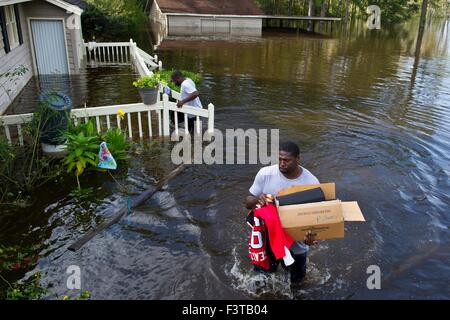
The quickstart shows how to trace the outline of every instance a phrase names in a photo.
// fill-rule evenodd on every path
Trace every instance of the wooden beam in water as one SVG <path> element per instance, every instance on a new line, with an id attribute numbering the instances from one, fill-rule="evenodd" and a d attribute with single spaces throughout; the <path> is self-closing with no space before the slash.
<path id="1" fill-rule="evenodd" d="M 122 217 L 128 213 L 128 207 L 129 206 L 125 205 L 109 220 L 101 224 L 96 228 L 92 230 L 83 236 L 68 247 L 68 250 L 72 251 L 76 251 L 79 249 L 90 240 L 105 229 L 118 222 Z M 163 187 L 163 185 L 171 179 L 180 174 L 187 167 L 183 164 L 176 168 L 156 184 L 136 197 L 132 198 L 132 208 L 135 208 L 141 205 Z"/>

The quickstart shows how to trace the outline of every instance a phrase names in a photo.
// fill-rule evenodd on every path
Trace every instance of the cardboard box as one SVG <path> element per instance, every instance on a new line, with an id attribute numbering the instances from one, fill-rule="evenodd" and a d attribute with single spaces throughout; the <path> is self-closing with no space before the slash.
<path id="1" fill-rule="evenodd" d="M 349 221 L 365 221 L 364 217 L 357 202 L 343 202 L 336 199 L 335 187 L 335 183 L 324 183 L 326 184 L 314 185 L 291 186 L 279 192 L 278 196 L 284 195 L 320 187 L 324 193 L 326 201 L 321 202 L 281 206 L 277 205 L 281 222 L 285 230 L 296 240 L 303 241 L 306 232 L 311 231 L 316 234 L 316 239 L 320 240 L 338 238 L 344 238 L 344 222 Z"/>

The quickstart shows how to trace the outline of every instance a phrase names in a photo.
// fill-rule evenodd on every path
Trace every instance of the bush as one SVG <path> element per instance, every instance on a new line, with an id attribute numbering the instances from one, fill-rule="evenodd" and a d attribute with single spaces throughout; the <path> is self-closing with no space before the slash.
<path id="1" fill-rule="evenodd" d="M 24 133 L 30 135 L 31 139 L 25 141 L 25 146 L 10 146 L 6 140 L 0 138 L 0 203 L 11 201 L 15 204 L 23 204 L 24 200 L 30 197 L 33 191 L 48 182 L 60 176 L 61 172 L 60 160 L 43 157 L 41 147 L 41 139 L 43 134 L 43 130 L 46 126 L 54 111 L 45 104 L 40 103 L 36 111 L 33 115 L 32 121 L 24 127 Z"/>
<path id="2" fill-rule="evenodd" d="M 41 272 L 38 271 L 31 276 L 25 281 L 15 283 L 11 285 L 8 283 L 11 286 L 7 289 L 6 296 L 6 300 L 36 300 L 41 298 L 48 293 L 48 289 L 42 287 L 41 282 Z"/>
<path id="3" fill-rule="evenodd" d="M 64 161 L 67 166 L 67 172 L 75 171 L 76 179 L 77 177 L 78 188 L 81 189 L 79 181 L 79 177 L 84 171 L 89 164 L 96 168 L 98 161 L 98 156 L 97 154 L 99 146 L 97 136 L 85 136 L 83 132 L 78 133 L 80 134 L 68 134 L 67 137 L 68 142 L 67 143 L 68 154 Z"/>
<path id="4" fill-rule="evenodd" d="M 159 71 L 160 77 L 163 83 L 164 83 L 173 90 L 179 92 L 181 87 L 177 85 L 171 81 L 171 77 L 172 73 L 176 70 L 172 69 L 172 70 L 165 69 L 161 71 Z M 189 78 L 198 86 L 200 85 L 202 81 L 202 77 L 199 73 L 191 72 L 192 71 L 181 70 L 182 74 L 187 78 Z"/>
<path id="5" fill-rule="evenodd" d="M 82 25 L 84 36 L 88 39 L 94 39 L 98 41 L 128 41 L 133 36 L 137 36 L 148 20 L 148 18 L 143 11 L 140 1 L 134 0 L 88 0 L 86 8 L 82 15 Z"/>
<path id="6" fill-rule="evenodd" d="M 127 154 L 130 144 L 122 130 L 118 128 L 110 128 L 105 135 L 100 135 L 96 130 L 94 119 L 91 119 L 86 123 L 76 126 L 70 125 L 66 136 L 67 138 L 67 143 L 68 153 L 64 160 L 64 163 L 67 167 L 67 172 L 71 172 L 74 171 L 78 185 L 78 190 L 81 190 L 79 179 L 79 176 L 83 174 L 86 169 L 96 169 L 99 161 L 98 156 L 100 145 L 102 141 L 106 142 L 109 150 L 114 158 L 118 162 L 128 159 Z"/>
<path id="7" fill-rule="evenodd" d="M 127 138 L 121 129 L 117 128 L 110 128 L 107 132 L 103 139 L 107 144 L 109 150 L 113 156 L 116 161 L 120 161 L 128 159 L 127 152 L 129 150 L 130 144 L 127 139 Z"/>

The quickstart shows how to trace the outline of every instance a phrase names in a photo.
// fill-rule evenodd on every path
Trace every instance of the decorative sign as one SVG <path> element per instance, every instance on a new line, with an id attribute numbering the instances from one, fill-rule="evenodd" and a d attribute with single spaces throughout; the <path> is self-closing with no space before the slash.
<path id="1" fill-rule="evenodd" d="M 102 142 L 100 146 L 99 155 L 99 160 L 98 167 L 104 169 L 108 169 L 113 170 L 117 169 L 117 164 L 115 160 L 109 150 L 108 150 L 106 142 Z"/>

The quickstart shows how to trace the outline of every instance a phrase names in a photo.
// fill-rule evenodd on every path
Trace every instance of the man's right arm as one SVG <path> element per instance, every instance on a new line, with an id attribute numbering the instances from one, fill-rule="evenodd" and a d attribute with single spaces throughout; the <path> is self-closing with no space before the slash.
<path id="1" fill-rule="evenodd" d="M 262 175 L 260 170 L 257 174 L 253 183 L 249 190 L 249 193 L 245 200 L 245 207 L 250 210 L 254 208 L 257 204 L 263 205 L 266 203 L 265 194 L 263 193 L 264 179 Z"/>

